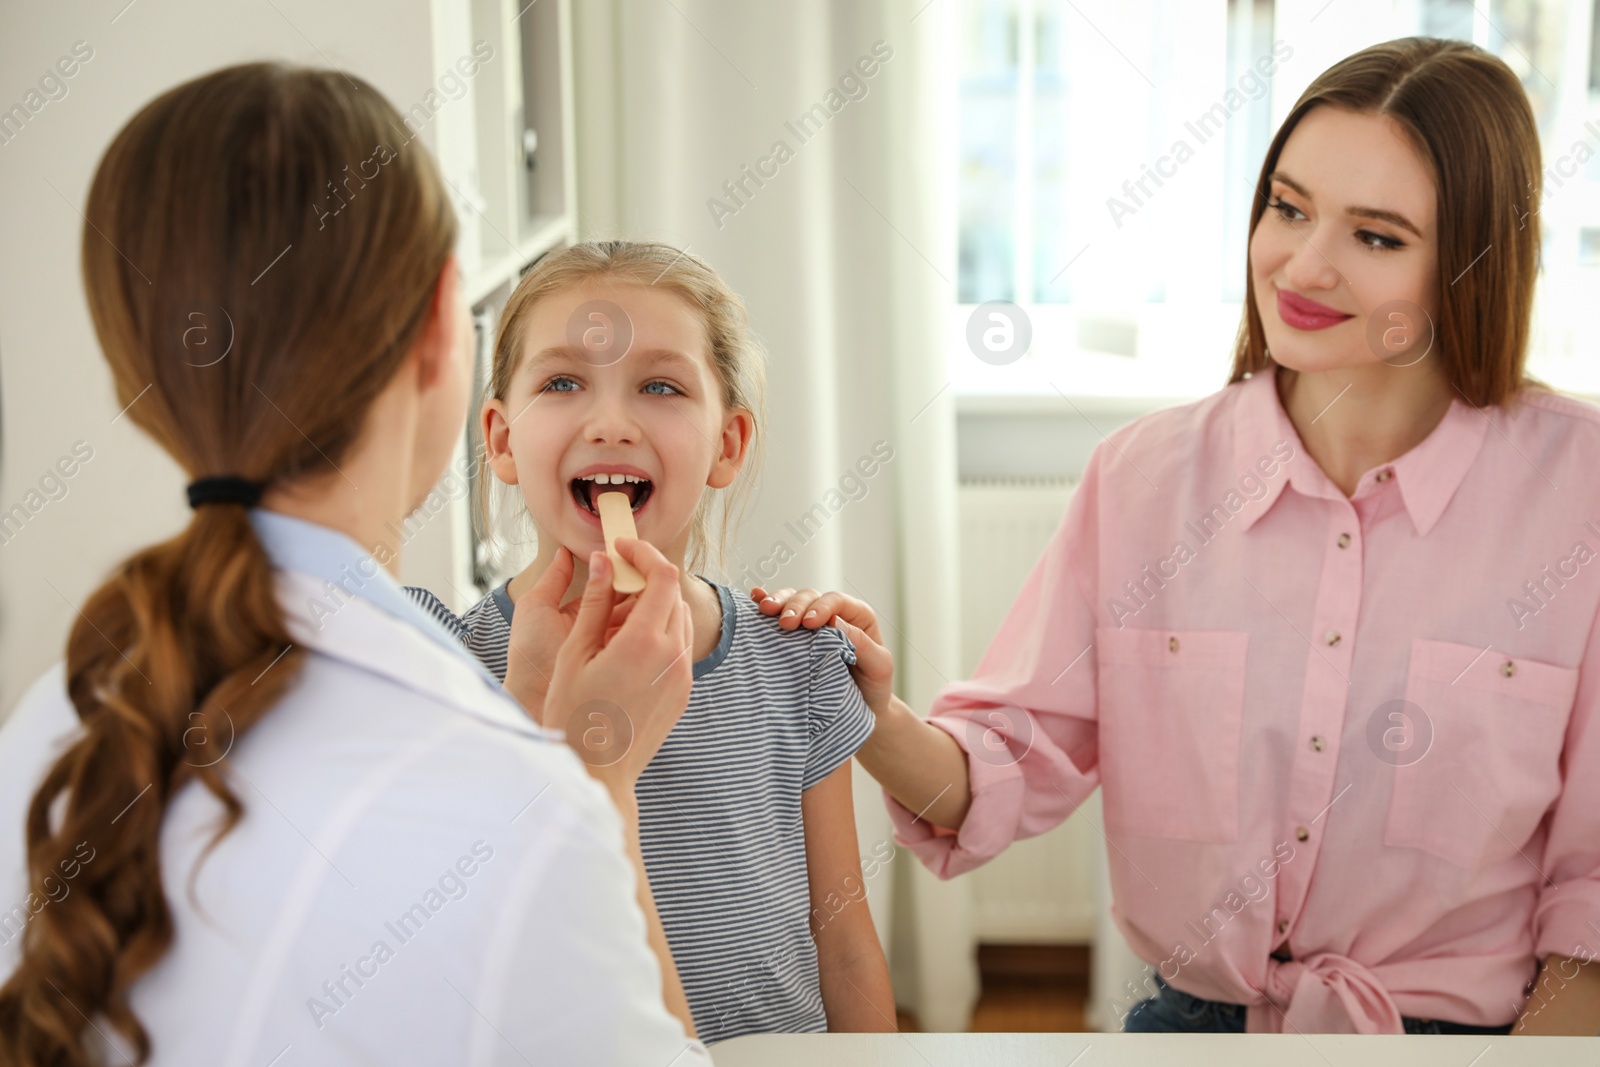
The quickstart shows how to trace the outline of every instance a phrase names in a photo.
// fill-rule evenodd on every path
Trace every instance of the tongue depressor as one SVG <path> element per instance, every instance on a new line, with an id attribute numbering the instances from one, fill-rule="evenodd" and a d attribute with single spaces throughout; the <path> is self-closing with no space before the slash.
<path id="1" fill-rule="evenodd" d="M 641 573 L 615 550 L 615 542 L 618 537 L 637 538 L 636 526 L 633 520 L 631 499 L 627 494 L 620 492 L 606 492 L 598 495 L 595 502 L 600 516 L 606 551 L 614 566 L 613 590 L 623 595 L 641 592 L 645 587 L 645 580 Z"/>

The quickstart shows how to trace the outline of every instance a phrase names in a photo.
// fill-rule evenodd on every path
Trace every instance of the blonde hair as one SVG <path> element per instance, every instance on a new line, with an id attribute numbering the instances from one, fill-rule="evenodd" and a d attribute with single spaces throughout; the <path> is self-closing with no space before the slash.
<path id="1" fill-rule="evenodd" d="M 729 534 L 742 515 L 764 449 L 765 353 L 749 329 L 747 309 L 740 298 L 709 265 L 687 252 L 662 243 L 613 240 L 581 243 L 548 254 L 528 270 L 506 303 L 496 335 L 488 397 L 504 401 L 524 349 L 527 318 L 538 301 L 579 284 L 607 281 L 658 287 L 677 294 L 702 317 L 712 364 L 720 384 L 721 400 L 726 409 L 743 408 L 751 413 L 754 431 L 748 456 L 732 486 L 722 493 L 707 488 L 693 518 L 688 565 L 692 571 L 710 561 L 721 567 Z M 479 520 L 484 530 L 493 529 L 492 477 L 485 454 L 480 448 L 477 467 Z"/>

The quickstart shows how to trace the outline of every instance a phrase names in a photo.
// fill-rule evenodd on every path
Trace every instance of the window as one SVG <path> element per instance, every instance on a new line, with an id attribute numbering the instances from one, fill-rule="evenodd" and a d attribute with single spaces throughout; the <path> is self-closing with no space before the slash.
<path id="1" fill-rule="evenodd" d="M 1500 56 L 1522 78 L 1544 141 L 1543 262 L 1529 368 L 1559 388 L 1600 395 L 1600 334 L 1581 313 L 1600 285 L 1600 0 L 1330 0 L 1324 5 L 1257 0 L 1198 5 L 1191 0 L 959 0 L 958 306 L 952 311 L 952 376 L 958 393 L 1202 396 L 1224 383 L 1243 300 L 1248 219 L 1257 171 L 1273 133 L 1307 83 L 1333 62 L 1372 43 L 1414 33 L 1470 40 Z M 965 337 L 976 305 L 993 299 L 1015 302 L 1028 314 L 1033 336 L 1028 355 L 1001 367 L 973 358 Z"/>

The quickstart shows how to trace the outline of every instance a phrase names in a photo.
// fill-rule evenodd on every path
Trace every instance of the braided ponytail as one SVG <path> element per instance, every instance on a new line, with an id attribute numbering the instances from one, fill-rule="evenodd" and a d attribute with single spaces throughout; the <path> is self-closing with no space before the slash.
<path id="1" fill-rule="evenodd" d="M 118 134 L 98 166 L 85 208 L 83 279 L 96 332 L 129 415 L 193 477 L 230 475 L 269 485 L 326 478 L 355 439 L 373 400 L 391 380 L 425 324 L 435 285 L 454 247 L 456 222 L 437 171 L 422 147 L 404 145 L 401 117 L 370 85 L 340 73 L 261 63 L 226 68 L 172 89 L 141 109 Z M 21 965 L 0 990 L 0 1063 L 32 1067 L 85 1067 L 94 1062 L 89 1039 L 102 1018 L 146 1061 L 153 1049 L 129 1005 L 129 990 L 171 947 L 175 929 L 162 878 L 160 835 L 167 804 L 196 779 L 225 807 L 218 839 L 238 822 L 244 808 L 228 783 L 226 752 L 284 695 L 302 662 L 275 594 L 274 573 L 242 502 L 202 505 L 177 537 L 134 553 L 84 604 L 67 643 L 66 684 L 82 730 L 46 773 L 26 816 L 29 885 L 69 882 L 23 929 Z M 184 343 L 198 313 L 230 328 L 227 353 L 213 362 L 197 360 Z M 336 182 L 349 201 L 332 199 Z"/>

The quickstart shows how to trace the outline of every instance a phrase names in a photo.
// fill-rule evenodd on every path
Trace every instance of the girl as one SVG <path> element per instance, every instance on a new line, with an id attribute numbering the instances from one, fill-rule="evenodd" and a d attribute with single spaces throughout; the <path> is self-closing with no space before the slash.
<path id="1" fill-rule="evenodd" d="M 688 709 L 638 783 L 639 817 L 645 866 L 700 1036 L 709 1043 L 752 1032 L 894 1029 L 894 1012 L 886 965 L 864 898 L 851 797 L 850 757 L 871 732 L 874 721 L 848 671 L 855 652 L 838 630 L 788 636 L 728 588 L 691 574 L 724 541 L 725 525 L 713 533 L 713 511 L 725 517 L 737 506 L 709 490 L 748 491 L 762 397 L 761 356 L 747 329 L 743 305 L 712 270 L 688 253 L 660 244 L 608 242 L 578 245 L 545 258 L 525 276 L 507 304 L 496 338 L 491 393 L 480 414 L 486 465 L 502 483 L 518 486 L 539 539 L 535 561 L 456 620 L 434 596 L 413 590 L 530 709 L 540 708 L 551 657 L 563 637 L 555 608 L 589 580 L 582 560 L 603 543 L 595 499 L 604 491 L 628 493 L 640 536 L 685 570 L 681 590 L 693 618 L 694 642 L 682 650 L 695 675 Z M 626 747 L 630 723 L 614 708 L 595 704 L 574 721 L 542 719 L 594 744 L 589 758 L 602 764 Z"/>
<path id="2" fill-rule="evenodd" d="M 1130 945 L 1156 972 L 1125 1029 L 1594 1034 L 1600 1029 L 1600 765 L 1600 583 L 1579 568 L 1599 550 L 1600 410 L 1544 389 L 1523 371 L 1538 253 L 1539 146 L 1530 106 L 1515 76 L 1499 59 L 1462 42 L 1411 38 L 1372 47 L 1333 66 L 1310 85 L 1268 148 L 1252 217 L 1245 316 L 1229 386 L 1206 400 L 1150 415 L 1118 431 L 1092 455 L 1064 520 L 972 679 L 946 688 L 924 721 L 888 693 L 891 665 L 869 608 L 847 596 L 753 592 L 784 626 L 820 626 L 838 612 L 861 651 L 862 685 L 880 723 L 859 758 L 885 788 L 901 839 L 943 878 L 975 868 L 1015 840 L 1051 829 L 1101 786 L 1117 920 Z"/>
<path id="3" fill-rule="evenodd" d="M 602 698 L 627 707 L 635 730 L 630 753 L 590 773 L 400 591 L 389 535 L 438 480 L 461 431 L 469 392 L 468 317 L 455 258 L 456 220 L 441 176 L 420 144 L 389 148 L 401 115 L 369 84 L 346 73 L 251 63 L 181 84 L 145 106 L 118 133 L 96 169 L 84 210 L 83 277 L 93 322 L 127 413 L 190 475 L 191 522 L 171 540 L 136 552 L 81 607 L 61 665 L 41 678 L 0 731 L 0 908 L 0 990 L 0 1063 L 34 1067 L 119 1063 L 212 1064 L 710 1063 L 693 1032 L 639 865 L 633 784 L 686 702 L 691 672 L 674 658 L 691 631 L 673 567 L 645 543 L 619 542 L 648 584 L 610 640 L 610 563 L 600 555 L 543 700 L 547 716 Z M 385 171 L 335 220 L 318 220 L 327 185 L 377 145 L 390 154 Z M 198 308 L 212 321 L 223 308 L 237 331 L 227 358 L 197 362 L 190 342 Z"/>

